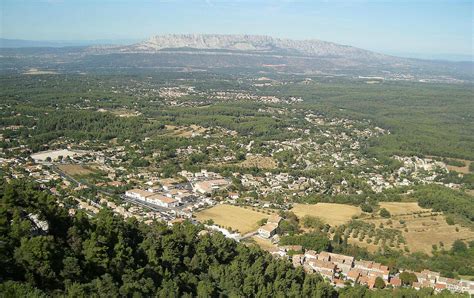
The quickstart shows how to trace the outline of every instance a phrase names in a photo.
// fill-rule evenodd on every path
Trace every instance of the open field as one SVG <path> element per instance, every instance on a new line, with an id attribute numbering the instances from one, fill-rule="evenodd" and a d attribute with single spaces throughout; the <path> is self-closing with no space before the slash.
<path id="1" fill-rule="evenodd" d="M 28 75 L 35 75 L 52 74 L 58 74 L 58 72 L 49 70 L 40 70 L 36 68 L 30 68 L 30 69 L 23 73 L 23 74 Z"/>
<path id="2" fill-rule="evenodd" d="M 31 155 L 31 158 L 38 162 L 45 161 L 49 158 L 54 161 L 60 157 L 64 158 L 69 156 L 70 157 L 79 156 L 85 153 L 81 152 L 75 151 L 71 151 L 66 149 L 60 149 L 58 150 L 54 150 L 38 152 Z"/>
<path id="3" fill-rule="evenodd" d="M 467 160 L 463 159 L 453 159 L 455 160 L 463 162 L 465 165 L 460 167 L 458 166 L 447 165 L 447 167 L 449 171 L 453 171 L 461 173 L 466 174 L 470 173 L 469 168 L 470 165 L 472 161 Z"/>
<path id="4" fill-rule="evenodd" d="M 225 228 L 230 227 L 234 230 L 238 230 L 241 234 L 245 234 L 252 231 L 256 230 L 258 226 L 257 222 L 264 218 L 268 218 L 269 215 L 248 209 L 245 209 L 241 207 L 224 204 L 218 205 L 206 210 L 201 211 L 196 214 L 197 219 L 202 222 L 211 219 L 217 224 Z"/>
<path id="5" fill-rule="evenodd" d="M 386 209 L 393 215 L 411 214 L 417 212 L 427 212 L 431 211 L 428 209 L 424 209 L 418 206 L 418 203 L 414 202 L 379 202 L 380 208 L 384 208 Z"/>
<path id="6" fill-rule="evenodd" d="M 343 224 L 351 220 L 352 216 L 361 214 L 360 208 L 354 206 L 341 204 L 327 203 L 319 203 L 315 204 L 295 204 L 292 210 L 300 219 L 306 215 L 315 216 L 321 218 L 325 222 L 331 225 L 338 225 Z"/>
<path id="7" fill-rule="evenodd" d="M 74 176 L 75 176 L 87 175 L 95 172 L 81 165 L 71 164 L 65 164 L 63 165 L 59 165 L 58 168 L 62 171 L 69 175 Z"/>
<path id="8" fill-rule="evenodd" d="M 434 244 L 440 249 L 442 243 L 445 249 L 449 249 L 454 241 L 460 239 L 468 242 L 474 239 L 474 232 L 468 228 L 457 225 L 447 225 L 445 216 L 441 213 L 433 212 L 429 209 L 420 208 L 416 203 L 390 202 L 384 202 L 379 205 L 387 209 L 392 215 L 390 219 L 378 218 L 370 219 L 372 218 L 362 219 L 366 222 L 373 223 L 378 227 L 381 223 L 386 228 L 400 230 L 406 241 L 406 246 L 413 252 L 424 252 L 430 255 Z M 369 244 L 364 241 L 362 243 L 357 239 L 350 238 L 348 242 L 366 247 L 371 251 L 375 251 L 378 247 L 373 244 Z"/>
<path id="9" fill-rule="evenodd" d="M 197 135 L 201 135 L 205 133 L 207 129 L 203 127 L 196 125 L 191 125 L 187 127 L 185 126 L 181 126 L 167 125 L 165 126 L 168 135 L 183 137 L 187 138 L 192 137 Z"/>
<path id="10" fill-rule="evenodd" d="M 142 114 L 136 111 L 130 110 L 113 110 L 111 112 L 119 117 L 123 117 L 125 118 L 132 117 L 136 117 Z"/>
<path id="11" fill-rule="evenodd" d="M 256 156 L 248 156 L 245 161 L 241 162 L 239 165 L 243 167 L 255 167 L 263 169 L 272 169 L 276 168 L 277 164 L 274 159 L 270 157 Z"/>

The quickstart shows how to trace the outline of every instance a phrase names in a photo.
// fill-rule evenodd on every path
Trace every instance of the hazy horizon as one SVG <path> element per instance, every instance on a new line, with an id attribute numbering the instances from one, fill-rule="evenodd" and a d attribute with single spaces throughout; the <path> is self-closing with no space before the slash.
<path id="1" fill-rule="evenodd" d="M 154 35 L 195 33 L 268 35 L 274 37 L 294 39 L 318 39 L 352 46 L 382 53 L 419 57 L 469 57 L 473 57 L 472 1 L 353 1 L 338 1 L 331 3 L 324 1 L 187 1 L 185 6 L 183 1 L 134 1 L 122 0 L 96 1 L 56 0 L 35 1 L 29 0 L 16 1 L 6 0 L 2 2 L 2 26 L 0 37 L 10 39 L 49 41 L 142 40 Z"/>
<path id="2" fill-rule="evenodd" d="M 142 39 L 105 39 L 83 40 L 30 40 L 20 39 L 0 38 L 0 48 L 16 48 L 39 47 L 52 47 L 83 46 L 106 45 L 129 45 L 146 40 L 146 38 Z M 444 53 L 432 54 L 408 52 L 386 51 L 379 51 L 368 49 L 364 49 L 392 56 L 428 60 L 440 60 L 458 62 L 474 62 L 474 55 L 459 54 L 453 53 Z M 38 43 L 38 45 L 7 46 L 4 45 L 4 41 L 14 41 L 29 43 Z M 167 34 L 173 34 L 172 32 Z M 185 34 L 184 32 L 179 34 Z M 206 32 L 201 34 L 207 34 Z M 330 42 L 330 40 L 324 40 Z M 349 43 L 348 46 L 352 46 Z"/>

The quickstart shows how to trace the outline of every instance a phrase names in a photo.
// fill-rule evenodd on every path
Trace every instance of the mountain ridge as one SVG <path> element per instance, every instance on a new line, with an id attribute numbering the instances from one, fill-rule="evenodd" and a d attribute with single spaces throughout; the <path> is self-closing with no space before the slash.
<path id="1" fill-rule="evenodd" d="M 228 34 L 167 34 L 165 35 L 156 35 L 142 42 L 128 46 L 122 47 L 122 52 L 156 52 L 168 49 L 185 48 L 203 50 L 219 50 L 244 51 L 258 53 L 278 53 L 295 54 L 312 57 L 338 57 L 370 59 L 386 59 L 395 57 L 370 51 L 347 45 L 343 45 L 332 42 L 324 41 L 316 39 L 298 40 L 282 38 L 276 38 L 266 35 Z"/>

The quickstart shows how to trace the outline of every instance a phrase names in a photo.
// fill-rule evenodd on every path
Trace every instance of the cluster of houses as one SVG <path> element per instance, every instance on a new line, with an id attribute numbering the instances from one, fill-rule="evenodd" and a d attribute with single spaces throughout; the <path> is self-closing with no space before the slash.
<path id="1" fill-rule="evenodd" d="M 399 273 L 392 275 L 388 267 L 376 262 L 364 260 L 357 260 L 353 257 L 324 251 L 318 253 L 310 250 L 300 254 L 292 255 L 292 262 L 295 267 L 302 266 L 307 273 L 318 273 L 337 287 L 344 287 L 348 283 L 366 285 L 371 289 L 376 287 L 377 278 L 381 279 L 386 286 L 399 287 L 403 285 Z M 419 289 L 427 287 L 433 288 L 437 292 L 447 289 L 452 292 L 457 292 L 461 293 L 466 292 L 473 296 L 474 292 L 474 281 L 458 280 L 439 276 L 440 273 L 427 270 L 421 272 L 410 272 L 416 275 L 417 281 L 412 284 L 412 288 Z M 294 251 L 301 251 L 301 245 L 290 249 Z M 281 247 L 279 251 L 287 251 L 288 247 Z"/>
<path id="2" fill-rule="evenodd" d="M 420 272 L 413 272 L 417 278 L 417 282 L 415 282 L 411 285 L 416 289 L 427 288 L 433 288 L 437 291 L 441 291 L 446 289 L 452 292 L 466 292 L 470 294 L 470 295 L 474 295 L 474 281 L 460 280 L 440 276 L 440 273 L 427 270 L 424 270 Z"/>
<path id="3" fill-rule="evenodd" d="M 124 195 L 128 198 L 141 201 L 153 205 L 166 208 L 175 208 L 185 204 L 193 202 L 200 198 L 205 201 L 210 201 L 210 199 L 204 196 L 227 187 L 231 183 L 226 179 L 225 179 L 219 174 L 203 170 L 196 173 L 185 171 L 180 172 L 181 176 L 189 181 L 185 183 L 176 183 L 172 178 L 171 181 L 162 180 L 159 187 L 150 187 L 146 190 L 136 188 L 126 191 Z M 207 202 L 212 205 L 213 202 Z"/>

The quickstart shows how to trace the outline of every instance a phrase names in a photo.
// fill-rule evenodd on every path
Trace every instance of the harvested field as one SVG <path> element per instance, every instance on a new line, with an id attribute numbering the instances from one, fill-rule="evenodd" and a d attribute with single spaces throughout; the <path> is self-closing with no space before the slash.
<path id="1" fill-rule="evenodd" d="M 225 228 L 230 227 L 234 230 L 238 230 L 241 234 L 245 234 L 249 232 L 254 231 L 258 228 L 258 221 L 264 218 L 268 218 L 270 215 L 236 206 L 221 204 L 205 210 L 201 211 L 196 214 L 197 219 L 202 222 L 211 219 L 217 224 Z"/>
<path id="2" fill-rule="evenodd" d="M 331 225 L 338 225 L 343 224 L 351 220 L 352 216 L 359 215 L 361 214 L 361 210 L 359 207 L 348 205 L 343 204 L 325 203 L 319 203 L 315 204 L 295 204 L 292 210 L 300 219 L 306 215 L 315 216 L 321 218 L 325 222 Z"/>
<path id="3" fill-rule="evenodd" d="M 274 159 L 270 157 L 256 156 L 248 156 L 245 161 L 241 162 L 239 165 L 243 167 L 255 167 L 263 169 L 273 169 L 277 167 L 277 164 Z"/>
<path id="4" fill-rule="evenodd" d="M 384 208 L 386 209 L 393 215 L 411 214 L 417 212 L 429 212 L 432 210 L 420 208 L 417 202 L 379 202 L 380 208 Z"/>
<path id="5" fill-rule="evenodd" d="M 81 165 L 72 164 L 69 164 L 65 165 L 59 165 L 58 168 L 62 171 L 69 175 L 74 176 L 88 175 L 89 174 L 94 173 L 94 171 Z"/>

